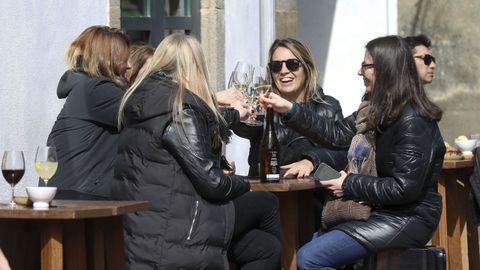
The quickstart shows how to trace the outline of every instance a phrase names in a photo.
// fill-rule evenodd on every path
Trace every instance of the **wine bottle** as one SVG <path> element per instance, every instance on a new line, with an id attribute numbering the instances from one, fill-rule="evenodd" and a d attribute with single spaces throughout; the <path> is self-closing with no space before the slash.
<path id="1" fill-rule="evenodd" d="M 278 140 L 275 132 L 273 118 L 273 108 L 267 108 L 265 122 L 264 126 L 263 135 L 260 147 L 260 178 L 261 182 L 272 183 L 279 182 L 280 175 L 279 160 L 279 152 L 280 148 Z"/>

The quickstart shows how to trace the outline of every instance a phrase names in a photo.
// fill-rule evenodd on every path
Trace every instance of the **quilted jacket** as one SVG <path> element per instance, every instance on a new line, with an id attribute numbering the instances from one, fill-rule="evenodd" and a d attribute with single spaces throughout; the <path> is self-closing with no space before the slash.
<path id="1" fill-rule="evenodd" d="M 159 71 L 147 78 L 131 96 L 124 109 L 125 122 L 120 134 L 119 146 L 112 189 L 112 198 L 122 200 L 145 200 L 149 202 L 149 210 L 127 215 L 124 219 L 127 269 L 228 269 L 227 250 L 233 233 L 234 219 L 234 209 L 231 200 L 250 190 L 250 184 L 241 177 L 224 175 L 220 167 L 220 151 L 219 136 L 226 127 L 222 127 L 209 107 L 198 96 L 187 90 L 184 96 L 183 123 L 172 120 L 172 105 L 179 85 Z M 177 134 L 177 129 L 182 130 L 182 123 L 185 137 Z"/>
<path id="2" fill-rule="evenodd" d="M 442 166 L 445 149 L 444 142 L 436 122 L 428 120 L 418 115 L 411 106 L 407 105 L 399 118 L 391 125 L 383 128 L 378 132 L 376 142 L 376 162 L 378 177 L 355 174 L 349 174 L 342 185 L 345 195 L 368 202 L 374 206 L 372 214 L 367 221 L 352 221 L 341 224 L 335 228 L 345 232 L 353 237 L 369 250 L 375 252 L 380 249 L 417 247 L 424 246 L 430 239 L 438 224 L 441 213 L 441 196 L 437 190 L 437 178 Z M 349 145 L 356 131 L 355 126 L 356 113 L 338 122 L 318 117 L 306 108 L 298 104 L 294 104 L 295 113 L 283 121 L 298 127 L 308 125 L 311 131 L 309 135 L 328 144 L 341 147 Z"/>

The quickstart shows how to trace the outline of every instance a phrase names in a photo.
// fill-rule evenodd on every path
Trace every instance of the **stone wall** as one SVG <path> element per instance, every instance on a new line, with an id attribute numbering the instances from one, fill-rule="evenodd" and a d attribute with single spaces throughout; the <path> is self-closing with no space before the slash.
<path id="1" fill-rule="evenodd" d="M 297 38 L 298 34 L 298 15 L 297 0 L 276 0 L 276 37 L 281 38 L 290 37 Z"/>
<path id="2" fill-rule="evenodd" d="M 454 137 L 463 134 L 468 135 L 475 132 L 480 132 L 480 105 L 480 53 L 480 27 L 480 1 L 464 0 L 457 1 L 439 0 L 403 0 L 398 2 L 398 26 L 400 35 L 415 35 L 423 32 L 432 39 L 433 45 L 432 54 L 437 58 L 437 66 L 436 77 L 433 83 L 425 87 L 427 91 L 435 102 L 444 110 L 444 116 L 440 124 L 444 138 L 452 144 Z"/>
<path id="3" fill-rule="evenodd" d="M 203 50 L 205 54 L 207 65 L 209 70 L 211 86 L 215 89 L 223 89 L 224 87 L 225 52 L 224 48 L 225 40 L 224 9 L 224 0 L 201 0 L 200 14 L 201 20 L 201 42 Z"/>

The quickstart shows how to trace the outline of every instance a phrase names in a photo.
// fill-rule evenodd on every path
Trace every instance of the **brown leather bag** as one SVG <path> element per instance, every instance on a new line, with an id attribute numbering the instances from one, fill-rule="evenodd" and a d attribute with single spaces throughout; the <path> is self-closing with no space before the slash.
<path id="1" fill-rule="evenodd" d="M 371 207 L 367 204 L 343 197 L 339 198 L 333 198 L 333 197 L 329 200 L 327 200 L 322 211 L 321 220 L 321 228 L 325 231 L 330 229 L 334 227 L 339 224 L 352 220 L 366 220 L 370 217 L 371 211 Z"/>

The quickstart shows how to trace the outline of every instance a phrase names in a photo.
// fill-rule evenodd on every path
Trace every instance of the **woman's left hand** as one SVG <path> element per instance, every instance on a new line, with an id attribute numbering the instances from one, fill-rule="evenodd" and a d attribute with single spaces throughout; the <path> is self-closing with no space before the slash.
<path id="1" fill-rule="evenodd" d="M 340 171 L 341 176 L 338 178 L 330 180 L 319 181 L 320 186 L 321 186 L 326 189 L 332 191 L 332 192 L 336 197 L 340 197 L 344 196 L 342 185 L 347 175 L 344 171 Z"/>
<path id="2" fill-rule="evenodd" d="M 310 173 L 313 171 L 314 167 L 311 161 L 306 159 L 303 159 L 303 160 L 286 165 L 280 167 L 283 169 L 287 169 L 283 177 L 287 177 L 291 175 L 296 175 L 298 179 L 299 178 L 309 177 Z"/>
<path id="3" fill-rule="evenodd" d="M 231 170 L 227 169 L 223 169 L 223 173 L 226 175 L 234 175 L 235 173 L 236 168 L 235 163 L 235 161 L 231 160 L 227 160 L 227 161 L 232 169 Z"/>

